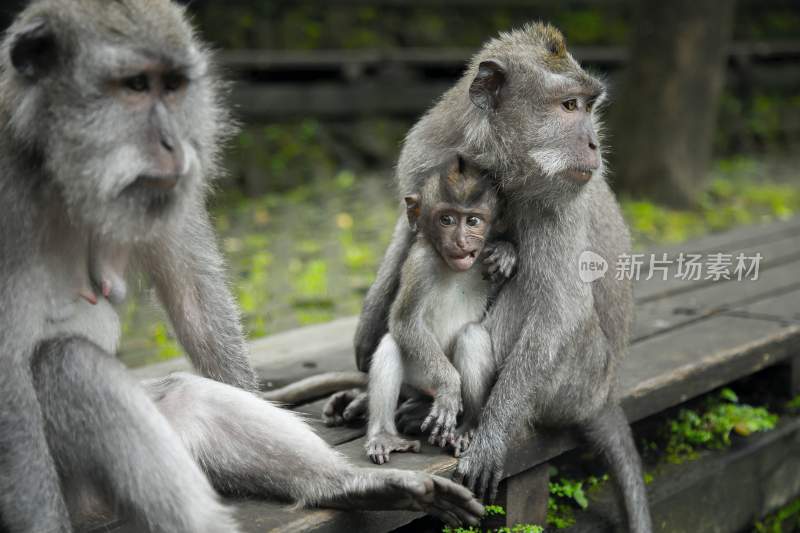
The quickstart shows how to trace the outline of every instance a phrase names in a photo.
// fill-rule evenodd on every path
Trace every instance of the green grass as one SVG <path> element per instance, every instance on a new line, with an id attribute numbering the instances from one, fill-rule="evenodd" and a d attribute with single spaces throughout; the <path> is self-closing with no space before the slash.
<path id="1" fill-rule="evenodd" d="M 373 279 L 383 253 L 389 241 L 399 210 L 390 176 L 356 176 L 347 170 L 334 173 L 325 164 L 310 164 L 300 177 L 308 183 L 251 199 L 229 191 L 216 196 L 211 212 L 229 268 L 231 285 L 242 310 L 246 332 L 251 340 L 300 326 L 322 322 L 358 313 L 365 293 Z M 719 162 L 713 172 L 713 180 L 696 211 L 677 211 L 654 203 L 621 198 L 622 209 L 631 228 L 635 247 L 640 249 L 657 244 L 679 242 L 712 231 L 721 231 L 740 224 L 785 218 L 800 212 L 800 185 L 768 180 L 768 167 L 753 159 L 737 158 Z M 134 295 L 122 308 L 123 332 L 120 356 L 131 367 L 174 357 L 181 353 L 162 310 L 154 303 L 145 280 L 131 282 Z M 287 161 L 296 156 L 296 145 L 269 130 L 262 134 L 281 145 L 278 159 Z M 304 136 L 316 135 L 313 126 L 306 123 Z"/>

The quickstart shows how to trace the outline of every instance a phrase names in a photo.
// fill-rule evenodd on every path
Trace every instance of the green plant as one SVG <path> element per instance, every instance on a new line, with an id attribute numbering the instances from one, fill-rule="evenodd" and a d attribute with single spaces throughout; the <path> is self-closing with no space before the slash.
<path id="1" fill-rule="evenodd" d="M 442 533 L 544 533 L 544 529 L 539 525 L 520 523 L 512 526 L 504 526 L 497 528 L 486 529 L 482 527 L 456 528 L 452 528 L 448 526 L 443 527 Z M 486 514 L 485 519 L 487 519 L 498 516 L 506 516 L 506 511 L 501 505 L 485 505 Z"/>
<path id="2" fill-rule="evenodd" d="M 588 506 L 588 500 L 583 488 L 584 481 L 577 481 L 565 478 L 562 478 L 557 481 L 551 481 L 549 484 L 549 491 L 550 495 L 548 501 L 547 524 L 552 526 L 557 529 L 561 529 L 572 526 L 575 522 L 574 512 L 576 507 L 585 510 Z M 598 478 L 595 478 L 595 485 L 599 482 Z"/>
<path id="3" fill-rule="evenodd" d="M 676 465 L 697 457 L 699 451 L 703 449 L 722 449 L 731 445 L 730 436 L 733 432 L 742 436 L 747 436 L 753 433 L 773 429 L 778 420 L 778 415 L 770 413 L 766 408 L 741 404 L 735 392 L 728 388 L 724 388 L 717 395 L 709 397 L 702 411 L 687 409 L 681 409 L 676 417 L 668 422 L 667 427 L 668 434 L 664 451 L 666 460 Z"/>
<path id="4" fill-rule="evenodd" d="M 800 530 L 800 498 L 797 498 L 754 524 L 754 531 L 757 533 L 790 533 Z"/>

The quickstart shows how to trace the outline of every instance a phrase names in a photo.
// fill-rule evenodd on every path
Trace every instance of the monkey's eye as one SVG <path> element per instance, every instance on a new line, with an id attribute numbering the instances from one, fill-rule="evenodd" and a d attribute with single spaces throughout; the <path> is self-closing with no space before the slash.
<path id="1" fill-rule="evenodd" d="M 592 100 L 588 100 L 586 104 L 586 108 L 587 112 L 591 112 L 595 103 L 596 100 L 594 99 L 590 99 Z"/>
<path id="2" fill-rule="evenodd" d="M 440 224 L 443 226 L 451 226 L 455 224 L 455 218 L 451 215 L 442 215 L 439 220 Z"/>
<path id="3" fill-rule="evenodd" d="M 471 227 L 475 227 L 479 226 L 482 222 L 481 218 L 480 218 L 476 216 L 468 216 L 466 220 L 467 225 Z"/>
<path id="4" fill-rule="evenodd" d="M 569 99 L 562 102 L 562 106 L 565 110 L 569 111 L 573 111 L 577 109 L 577 100 L 573 98 Z"/>
<path id="5" fill-rule="evenodd" d="M 185 76 L 176 72 L 165 74 L 163 81 L 165 91 L 169 92 L 173 92 L 177 91 L 181 89 L 185 86 L 188 81 Z"/>
<path id="6" fill-rule="evenodd" d="M 149 82 L 148 77 L 144 74 L 140 74 L 123 79 L 123 83 L 124 87 L 132 91 L 137 92 L 145 92 L 149 91 Z"/>

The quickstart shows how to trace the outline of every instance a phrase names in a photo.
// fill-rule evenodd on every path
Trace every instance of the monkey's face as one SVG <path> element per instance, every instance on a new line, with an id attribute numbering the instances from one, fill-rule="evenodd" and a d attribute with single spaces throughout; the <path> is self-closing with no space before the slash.
<path id="1" fill-rule="evenodd" d="M 562 35 L 550 26 L 536 24 L 503 36 L 489 43 L 482 55 L 488 58 L 478 64 L 477 73 L 470 87 L 470 96 L 475 106 L 480 108 L 494 138 L 488 145 L 498 152 L 492 155 L 512 171 L 499 176 L 503 189 L 519 191 L 525 190 L 538 194 L 556 191 L 576 191 L 593 177 L 602 173 L 603 165 L 599 135 L 600 123 L 595 113 L 604 96 L 604 88 L 601 82 L 584 72 L 567 51 Z"/>
<path id="2" fill-rule="evenodd" d="M 9 85 L 18 91 L 19 111 L 12 110 L 12 127 L 26 140 L 41 158 L 45 173 L 59 190 L 74 221 L 120 240 L 145 239 L 165 223 L 174 223 L 189 203 L 202 201 L 205 175 L 213 169 L 219 138 L 226 122 L 216 100 L 214 80 L 209 76 L 205 54 L 196 44 L 180 10 L 168 2 L 133 1 L 109 2 L 78 0 L 73 9 L 35 11 L 15 28 L 7 44 L 14 73 Z M 79 22 L 68 17 L 86 17 Z"/>
<path id="3" fill-rule="evenodd" d="M 457 272 L 467 271 L 472 267 L 477 258 L 481 255 L 490 226 L 490 213 L 483 209 L 465 209 L 460 206 L 442 203 L 436 206 L 431 212 L 427 225 L 426 232 L 438 252 L 449 268 Z"/>

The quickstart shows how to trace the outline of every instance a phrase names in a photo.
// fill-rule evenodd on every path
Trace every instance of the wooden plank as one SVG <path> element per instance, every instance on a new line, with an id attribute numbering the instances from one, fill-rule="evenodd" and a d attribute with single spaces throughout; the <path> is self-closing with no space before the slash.
<path id="1" fill-rule="evenodd" d="M 621 386 L 624 393 L 623 405 L 630 419 L 636 420 L 687 400 L 717 387 L 776 363 L 795 353 L 800 340 L 800 324 L 787 325 L 777 322 L 732 316 L 718 315 L 635 344 L 621 370 Z"/>
<path id="2" fill-rule="evenodd" d="M 703 255 L 701 262 L 705 263 L 709 254 L 718 253 L 731 254 L 734 259 L 740 252 L 747 257 L 751 257 L 758 253 L 762 255 L 760 262 L 760 268 L 765 268 L 796 260 L 800 255 L 800 231 L 796 228 L 788 228 L 778 233 L 753 239 L 748 242 L 730 244 L 726 247 L 722 247 L 699 250 L 693 250 L 692 243 L 688 243 L 683 251 L 690 253 L 698 253 Z M 712 284 L 716 282 L 709 279 L 690 281 L 674 277 L 677 268 L 674 264 L 669 268 L 667 280 L 663 280 L 660 273 L 656 273 L 652 279 L 646 280 L 645 273 L 641 275 L 640 281 L 634 283 L 634 295 L 636 302 L 640 304 L 681 293 L 696 290 L 700 287 Z M 649 262 L 651 253 L 645 253 L 643 260 Z M 668 259 L 673 261 L 679 256 L 667 254 Z M 704 267 L 702 276 L 706 277 L 706 271 Z M 655 255 L 656 259 L 661 259 L 662 255 Z"/>
<path id="3" fill-rule="evenodd" d="M 510 477 L 501 484 L 498 503 L 506 509 L 505 525 L 511 527 L 517 524 L 545 524 L 546 520 L 549 494 L 549 463 L 544 463 Z"/>
<path id="4" fill-rule="evenodd" d="M 785 325 L 776 322 L 731 316 L 716 316 L 680 329 L 680 334 L 673 332 L 638 344 L 622 369 L 623 404 L 630 419 L 635 420 L 681 402 L 779 361 L 797 347 L 800 336 L 800 325 Z M 549 460 L 578 444 L 573 436 L 565 432 L 542 432 L 533 437 L 523 434 L 517 438 L 506 465 L 507 475 L 513 475 Z M 422 454 L 394 454 L 390 466 L 447 474 L 454 468 L 457 460 L 441 450 L 424 445 Z M 286 519 L 285 531 L 296 531 L 300 525 L 314 531 L 340 531 L 344 528 L 337 513 L 330 511 L 291 513 Z M 359 438 L 336 448 L 354 463 L 361 466 L 372 466 L 363 450 L 364 438 Z M 398 527 L 407 517 L 386 516 L 385 529 Z"/>
<path id="5" fill-rule="evenodd" d="M 679 293 L 669 297 L 657 299 L 640 304 L 635 307 L 632 340 L 636 342 L 660 332 L 696 321 L 707 316 L 783 293 L 797 290 L 800 286 L 800 257 L 797 260 L 775 266 L 767 265 L 760 271 L 758 280 L 721 280 L 708 285 L 699 286 L 696 290 Z M 800 312 L 800 300 L 795 311 Z"/>
<path id="6" fill-rule="evenodd" d="M 352 342 L 357 322 L 357 317 L 347 317 L 322 324 L 309 326 L 281 333 L 251 342 L 249 346 L 251 362 L 259 375 L 265 388 L 270 389 L 318 373 L 330 371 L 355 369 Z M 184 356 L 172 360 L 131 370 L 132 374 L 141 379 L 159 377 L 175 371 L 192 371 L 192 367 Z"/>

